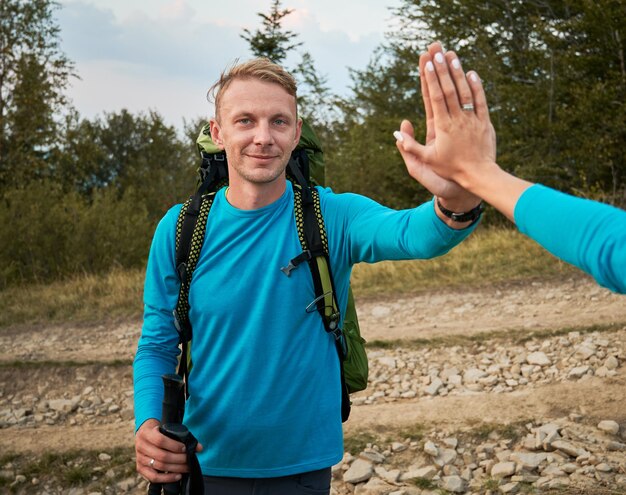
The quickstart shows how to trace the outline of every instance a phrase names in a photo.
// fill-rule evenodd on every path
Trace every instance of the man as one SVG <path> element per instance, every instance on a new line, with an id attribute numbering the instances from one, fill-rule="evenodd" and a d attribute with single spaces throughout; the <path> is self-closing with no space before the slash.
<path id="1" fill-rule="evenodd" d="M 407 163 L 415 161 L 444 177 L 454 181 L 491 204 L 517 225 L 521 232 L 535 240 L 553 254 L 592 275 L 598 283 L 616 292 L 626 293 L 626 212 L 608 205 L 571 196 L 518 178 L 502 170 L 495 161 L 495 133 L 490 120 L 484 90 L 476 72 L 464 73 L 455 52 L 444 53 L 439 43 L 433 43 L 420 59 L 421 84 L 429 127 L 437 136 L 423 147 L 413 139 L 411 125 L 407 120 L 402 123 L 398 143 L 401 154 Z"/>
<path id="2" fill-rule="evenodd" d="M 330 467 L 343 458 L 339 362 L 332 336 L 325 331 L 319 314 L 305 311 L 316 296 L 308 267 L 301 265 L 288 278 L 278 269 L 302 251 L 294 220 L 292 187 L 284 175 L 288 160 L 299 139 L 302 125 L 297 116 L 295 80 L 280 67 L 262 58 L 231 67 L 214 86 L 216 115 L 210 124 L 213 141 L 228 153 L 229 187 L 218 191 L 208 218 L 206 238 L 190 287 L 190 319 L 195 333 L 190 351 L 194 366 L 189 377 L 189 392 L 184 423 L 204 446 L 198 454 L 208 494 L 266 493 L 291 495 L 330 492 Z M 427 258 L 443 254 L 470 234 L 477 219 L 458 222 L 445 215 L 440 208 L 456 212 L 476 211 L 479 200 L 452 181 L 441 178 L 413 159 L 408 173 L 425 184 L 438 199 L 411 210 L 393 211 L 361 196 L 319 189 L 337 297 L 342 311 L 346 306 L 351 267 L 357 262 L 375 262 L 387 259 Z M 137 470 L 150 481 L 162 483 L 176 480 L 187 468 L 180 444 L 162 436 L 158 430 L 162 393 L 161 374 L 172 372 L 176 364 L 178 337 L 171 314 L 178 296 L 178 279 L 175 272 L 175 225 L 180 206 L 168 211 L 156 230 L 147 268 L 144 323 L 134 365 Z"/>

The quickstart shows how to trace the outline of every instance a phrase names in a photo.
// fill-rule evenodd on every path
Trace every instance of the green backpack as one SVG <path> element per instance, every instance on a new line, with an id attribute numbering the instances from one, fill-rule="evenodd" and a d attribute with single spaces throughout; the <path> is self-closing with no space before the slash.
<path id="1" fill-rule="evenodd" d="M 309 265 L 315 287 L 316 297 L 306 311 L 318 311 L 322 318 L 326 331 L 333 334 L 340 363 L 342 387 L 342 421 L 347 421 L 350 411 L 350 402 L 348 394 L 366 389 L 367 384 L 368 364 L 364 346 L 365 341 L 361 336 L 351 288 L 343 328 L 339 327 L 340 317 L 329 260 L 328 246 L 324 221 L 321 214 L 319 194 L 314 185 L 324 185 L 324 170 L 323 153 L 318 139 L 310 125 L 303 120 L 302 134 L 298 145 L 292 154 L 287 169 L 287 178 L 292 181 L 294 193 L 294 209 L 298 234 L 303 252 L 290 261 L 287 266 L 280 269 L 287 275 L 305 260 Z M 184 203 L 178 218 L 176 230 L 176 267 L 180 282 L 179 294 L 174 316 L 182 347 L 182 353 L 178 373 L 185 381 L 192 367 L 189 348 L 192 337 L 192 330 L 189 318 L 189 289 L 193 274 L 204 241 L 208 215 L 217 191 L 228 184 L 227 159 L 225 153 L 214 144 L 210 135 L 210 127 L 207 123 L 200 132 L 197 142 L 202 161 L 198 171 L 200 177 L 196 193 Z"/>

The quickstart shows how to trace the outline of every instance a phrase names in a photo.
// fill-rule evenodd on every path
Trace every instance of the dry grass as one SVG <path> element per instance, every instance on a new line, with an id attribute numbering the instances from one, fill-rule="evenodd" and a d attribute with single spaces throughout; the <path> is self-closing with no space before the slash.
<path id="1" fill-rule="evenodd" d="M 514 230 L 494 229 L 482 229 L 446 255 L 432 260 L 423 260 L 379 263 L 374 265 L 362 264 L 354 268 L 352 282 L 356 296 L 365 296 L 416 293 L 443 287 L 460 286 L 473 287 L 501 282 L 554 278 L 572 273 L 574 269 L 555 258 L 531 241 Z M 139 269 L 125 271 L 115 268 L 109 274 L 101 275 L 81 274 L 67 280 L 52 283 L 13 287 L 0 291 L 0 328 L 18 325 L 37 325 L 49 323 L 89 323 L 141 317 L 142 303 L 143 270 Z"/>
<path id="2" fill-rule="evenodd" d="M 141 318 L 144 271 L 139 269 L 131 270 L 115 269 L 104 275 L 81 274 L 69 279 L 48 284 L 35 284 L 9 288 L 0 292 L 0 328 L 23 324 L 38 324 L 69 322 L 89 324 L 100 321 L 136 318 Z"/>
<path id="3" fill-rule="evenodd" d="M 414 293 L 441 287 L 462 286 L 478 286 L 501 282 L 553 278 L 573 273 L 575 269 L 556 258 L 532 241 L 515 230 L 505 229 L 482 229 L 445 255 L 435 259 L 388 262 L 384 262 L 373 265 L 363 263 L 354 267 L 352 282 L 355 294 L 363 296 L 385 293 Z"/>

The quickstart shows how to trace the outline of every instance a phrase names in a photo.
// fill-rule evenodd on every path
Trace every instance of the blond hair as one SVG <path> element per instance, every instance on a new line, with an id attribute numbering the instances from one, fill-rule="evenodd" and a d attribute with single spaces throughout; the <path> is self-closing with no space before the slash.
<path id="1" fill-rule="evenodd" d="M 222 72 L 218 81 L 212 85 L 207 94 L 209 101 L 213 100 L 215 107 L 215 116 L 219 117 L 220 100 L 224 92 L 234 80 L 256 79 L 265 82 L 277 84 L 287 91 L 286 92 L 297 100 L 297 84 L 295 78 L 279 65 L 266 58 L 262 57 L 253 59 L 242 63 L 235 61 L 234 65 Z"/>

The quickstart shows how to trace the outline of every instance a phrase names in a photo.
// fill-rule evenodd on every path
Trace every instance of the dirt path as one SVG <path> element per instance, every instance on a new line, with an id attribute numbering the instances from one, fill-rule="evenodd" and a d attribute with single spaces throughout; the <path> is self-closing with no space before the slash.
<path id="1" fill-rule="evenodd" d="M 598 287 L 586 278 L 471 291 L 440 291 L 400 299 L 370 300 L 359 303 L 359 314 L 365 338 L 369 341 L 441 337 L 447 335 L 469 335 L 484 332 L 525 332 L 538 329 L 585 328 L 593 325 L 626 324 L 626 299 Z M 610 418 L 626 423 L 626 374 L 621 366 L 613 378 L 557 383 L 517 392 L 498 394 L 477 393 L 465 395 L 408 400 L 356 407 L 345 428 L 347 432 L 384 426 L 392 427 L 415 423 L 436 423 L 451 429 L 471 427 L 482 421 L 505 423 L 540 417 L 557 418 L 575 412 L 592 420 Z M 50 363 L 71 361 L 109 363 L 116 359 L 131 361 L 141 325 L 132 321 L 109 329 L 106 325 L 83 328 L 57 327 L 0 331 L 0 362 L 6 363 L 0 390 L 0 413 L 23 395 L 58 392 L 61 398 L 64 379 L 47 379 L 45 388 L 41 382 Z M 106 415 L 100 424 L 75 424 L 41 425 L 35 428 L 16 425 L 3 428 L 0 437 L 0 451 L 41 452 L 89 446 L 95 450 L 132 445 L 132 422 L 127 418 L 108 421 Z M 98 383 L 97 392 L 103 397 L 112 396 L 132 389 L 130 372 L 124 367 L 118 380 L 106 385 Z M 17 376 L 32 373 L 34 381 L 30 390 L 18 392 L 9 382 L 12 371 Z M 42 362 L 42 367 L 13 369 L 9 363 L 16 361 Z"/>

